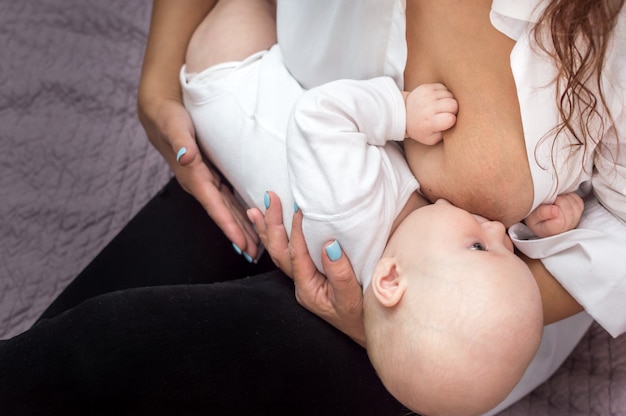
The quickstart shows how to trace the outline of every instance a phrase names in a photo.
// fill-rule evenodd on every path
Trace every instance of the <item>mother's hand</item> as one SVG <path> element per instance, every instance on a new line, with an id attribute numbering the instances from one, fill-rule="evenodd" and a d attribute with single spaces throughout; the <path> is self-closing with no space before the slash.
<path id="1" fill-rule="evenodd" d="M 231 241 L 252 258 L 257 256 L 258 236 L 247 219 L 245 211 L 226 186 L 222 185 L 219 175 L 210 169 L 203 159 L 195 140 L 195 133 L 191 118 L 182 103 L 182 96 L 179 78 L 179 72 L 185 61 L 187 47 L 192 35 L 200 23 L 213 7 L 217 1 L 155 1 L 153 3 L 151 22 L 138 92 L 138 116 L 151 142 L 166 160 L 182 187 L 197 199 L 226 236 Z"/>
<path id="2" fill-rule="evenodd" d="M 151 142 L 166 160 L 181 186 L 189 193 L 196 198 L 230 241 L 234 243 L 243 252 L 249 255 L 251 260 L 257 256 L 259 238 L 247 218 L 245 210 L 226 185 L 222 183 L 220 175 L 206 164 L 195 140 L 195 133 L 190 116 L 179 100 L 160 97 L 151 97 L 151 99 L 140 100 L 138 108 L 139 117 Z"/>
<path id="3" fill-rule="evenodd" d="M 288 239 L 282 220 L 282 209 L 278 196 L 270 192 L 271 204 L 264 217 L 259 209 L 252 209 L 248 211 L 249 218 L 256 226 L 260 237 L 275 264 L 294 280 L 296 300 L 304 307 L 322 318 L 349 336 L 360 345 L 365 346 L 365 335 L 363 321 L 363 299 L 362 290 L 356 279 L 353 268 L 344 253 L 340 252 L 340 257 L 334 261 L 329 258 L 327 251 L 323 250 L 322 263 L 326 276 L 317 270 L 309 254 L 302 230 L 302 214 L 300 210 L 294 214 L 290 239 Z M 329 242 L 325 248 L 333 243 Z"/>

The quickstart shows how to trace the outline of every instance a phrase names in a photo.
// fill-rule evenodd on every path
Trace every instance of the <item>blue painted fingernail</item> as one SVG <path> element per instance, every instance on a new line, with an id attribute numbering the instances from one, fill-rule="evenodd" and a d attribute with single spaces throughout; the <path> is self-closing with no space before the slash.
<path id="1" fill-rule="evenodd" d="M 179 162 L 181 157 L 187 153 L 187 149 L 186 147 L 182 147 L 177 153 L 176 159 L 177 163 Z"/>
<path id="2" fill-rule="evenodd" d="M 270 205 L 270 195 L 266 192 L 264 195 L 264 204 L 266 209 L 268 209 Z"/>
<path id="3" fill-rule="evenodd" d="M 294 211 L 294 213 L 297 213 L 299 209 L 299 207 L 297 203 L 295 201 L 294 203 L 294 207 L 293 205 Z"/>
<path id="4" fill-rule="evenodd" d="M 237 254 L 241 255 L 242 254 L 242 250 L 234 243 L 232 243 L 232 245 L 234 249 L 237 253 Z"/>
<path id="5" fill-rule="evenodd" d="M 327 254 L 330 260 L 334 262 L 335 261 L 339 260 L 342 254 L 342 250 L 337 240 L 334 241 L 329 245 L 325 248 Z"/>
<path id="6" fill-rule="evenodd" d="M 250 263 L 253 263 L 254 260 L 249 254 L 244 252 L 243 255 L 246 260 Z"/>

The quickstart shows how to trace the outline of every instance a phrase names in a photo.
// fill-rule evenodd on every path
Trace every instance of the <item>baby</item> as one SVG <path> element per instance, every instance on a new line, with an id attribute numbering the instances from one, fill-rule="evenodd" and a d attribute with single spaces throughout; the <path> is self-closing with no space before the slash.
<path id="1" fill-rule="evenodd" d="M 192 117 L 201 148 L 226 177 L 249 207 L 268 208 L 267 189 L 273 189 L 281 198 L 286 229 L 290 231 L 291 207 L 297 204 L 303 213 L 303 229 L 312 258 L 321 271 L 321 246 L 330 240 L 340 241 L 364 289 L 364 312 L 368 354 L 384 384 L 397 399 L 413 410 L 425 414 L 480 414 L 499 403 L 517 383 L 537 349 L 543 328 L 541 298 L 531 272 L 517 256 L 502 224 L 470 214 L 441 200 L 432 205 L 418 194 L 419 185 L 406 164 L 400 143 L 405 137 L 431 145 L 441 139 L 441 132 L 455 125 L 456 101 L 442 84 L 426 84 L 410 92 L 401 92 L 392 79 L 383 77 L 365 81 L 339 80 L 305 92 L 284 66 L 278 44 L 268 50 L 267 39 L 275 39 L 271 24 L 262 24 L 272 2 L 230 2 L 219 3 L 194 35 L 189 47 L 187 66 L 180 71 L 185 104 Z M 230 40 L 245 31 L 248 40 L 239 55 Z M 221 56 L 220 45 L 229 45 Z M 213 19 L 220 12 L 229 17 Z"/>
<path id="2" fill-rule="evenodd" d="M 288 123 L 286 145 L 291 190 L 303 214 L 303 232 L 317 267 L 321 270 L 319 247 L 333 239 L 340 240 L 364 290 L 364 323 L 369 357 L 385 386 L 399 401 L 420 414 L 481 414 L 500 403 L 520 379 L 538 347 L 543 327 L 541 300 L 534 278 L 525 263 L 514 254 L 513 245 L 500 222 L 490 221 L 456 207 L 444 200 L 431 204 L 419 195 L 404 170 L 406 161 L 397 153 L 396 141 L 405 136 L 430 145 L 441 139 L 441 130 L 451 127 L 455 120 L 449 92 L 440 85 L 423 85 L 408 93 L 401 93 L 390 78 L 376 78 L 368 81 L 340 80 L 306 91 L 296 103 Z M 527 225 L 538 233 L 567 231 L 576 225 L 583 209 L 582 201 L 575 193 L 558 197 L 554 205 L 541 206 L 527 218 Z"/>

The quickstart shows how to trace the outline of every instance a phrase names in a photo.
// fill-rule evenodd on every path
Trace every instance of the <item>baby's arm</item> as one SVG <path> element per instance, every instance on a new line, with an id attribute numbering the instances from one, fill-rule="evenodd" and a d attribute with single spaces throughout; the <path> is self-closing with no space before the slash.
<path id="1" fill-rule="evenodd" d="M 362 276 L 365 267 L 382 253 L 391 224 L 398 213 L 397 206 L 406 202 L 407 194 L 418 188 L 417 182 L 411 173 L 399 147 L 388 141 L 403 141 L 406 132 L 405 103 L 400 90 L 391 78 L 381 77 L 368 80 L 342 80 L 331 82 L 307 91 L 299 99 L 293 110 L 287 129 L 287 160 L 290 184 L 294 198 L 304 214 L 303 229 L 311 256 L 319 268 L 320 250 L 325 242 L 337 239 L 350 259 L 357 276 Z"/>
<path id="2" fill-rule="evenodd" d="M 575 192 L 557 196 L 554 204 L 543 204 L 539 206 L 533 211 L 529 215 L 524 221 L 534 234 L 541 238 L 556 235 L 576 228 L 580 220 L 584 207 L 584 201 Z"/>
<path id="3" fill-rule="evenodd" d="M 292 191 L 297 202 L 310 213 L 333 215 L 366 206 L 381 198 L 371 191 L 380 187 L 384 177 L 380 173 L 388 164 L 382 148 L 389 141 L 403 141 L 406 127 L 403 96 L 392 78 L 381 77 L 368 80 L 344 80 L 334 81 L 309 90 L 302 95 L 294 107 L 287 129 L 287 162 Z M 320 195 L 333 195 L 328 202 Z"/>
<path id="4" fill-rule="evenodd" d="M 405 100 L 407 124 L 406 129 L 406 137 L 427 145 L 432 145 L 437 143 L 442 140 L 442 132 L 452 127 L 456 122 L 456 114 L 458 110 L 458 104 L 453 95 L 443 84 L 435 83 L 431 84 L 423 84 L 409 92 L 403 92 Z"/>

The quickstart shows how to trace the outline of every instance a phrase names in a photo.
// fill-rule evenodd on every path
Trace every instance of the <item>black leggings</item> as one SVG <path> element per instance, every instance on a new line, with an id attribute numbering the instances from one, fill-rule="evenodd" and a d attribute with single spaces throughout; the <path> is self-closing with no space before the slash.
<path id="1" fill-rule="evenodd" d="M 30 330 L 10 340 L 0 342 L 0 410 L 6 415 L 45 414 L 168 414 L 379 415 L 407 414 L 404 408 L 387 393 L 375 374 L 364 350 L 344 335 L 296 303 L 292 281 L 275 268 L 266 255 L 257 265 L 249 264 L 233 250 L 229 242 L 193 198 L 187 195 L 173 179 L 120 233 L 54 302 Z"/>

